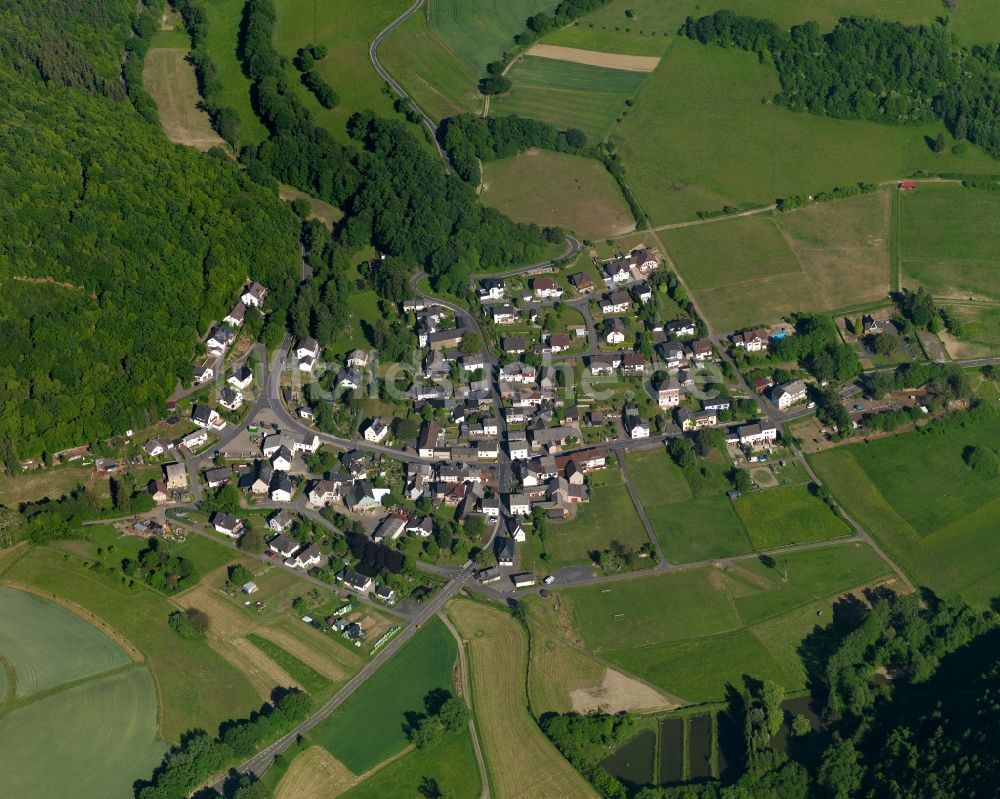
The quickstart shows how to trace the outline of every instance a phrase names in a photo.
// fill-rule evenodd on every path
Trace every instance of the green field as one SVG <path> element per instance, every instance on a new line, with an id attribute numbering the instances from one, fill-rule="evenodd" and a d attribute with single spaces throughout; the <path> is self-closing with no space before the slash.
<path id="1" fill-rule="evenodd" d="M 899 238 L 900 260 L 903 286 L 909 288 L 922 285 L 938 297 L 1000 301 L 1000 193 L 964 188 L 956 184 L 942 185 L 922 184 L 913 192 L 901 192 L 898 198 L 900 219 Z"/>
<path id="2" fill-rule="evenodd" d="M 886 298 L 889 287 L 889 192 L 879 192 L 844 200 L 818 204 L 787 213 L 764 214 L 662 232 L 660 237 L 714 329 L 727 331 L 759 323 L 777 321 L 791 311 L 824 311 Z"/>
<path id="3" fill-rule="evenodd" d="M 914 582 L 944 595 L 960 595 L 968 602 L 984 605 L 1000 593 L 1000 585 L 995 566 L 1000 550 L 995 533 L 1000 515 L 1000 484 L 970 470 L 961 458 L 965 446 L 1000 447 L 1000 431 L 995 423 L 981 422 L 961 428 L 932 433 L 914 432 L 810 455 L 814 467 L 838 500 L 908 573 Z"/>
<path id="4" fill-rule="evenodd" d="M 562 128 L 574 127 L 583 130 L 591 144 L 603 140 L 626 107 L 625 101 L 637 94 L 649 74 L 525 55 L 507 73 L 514 85 L 510 94 L 496 97 L 491 102 L 491 114 L 495 116 L 515 113 L 525 117 L 540 119 Z"/>
<path id="5" fill-rule="evenodd" d="M 636 226 L 617 184 L 601 163 L 595 159 L 541 150 L 531 150 L 512 158 L 483 164 L 483 190 L 480 197 L 483 204 L 494 207 L 517 221 L 564 227 L 581 238 L 605 238 L 626 233 Z"/>
<path id="6" fill-rule="evenodd" d="M 723 698 L 725 685 L 745 673 L 771 677 L 790 690 L 804 688 L 803 665 L 796 645 L 814 625 L 826 623 L 816 613 L 843 592 L 878 581 L 886 575 L 887 567 L 869 546 L 848 542 L 779 556 L 773 569 L 754 559 L 743 559 L 723 569 L 706 567 L 563 591 L 559 595 L 575 631 L 589 650 L 599 651 L 604 659 L 672 693 L 692 701 L 715 701 Z"/>
<path id="7" fill-rule="evenodd" d="M 949 306 L 949 312 L 962 323 L 963 331 L 962 338 L 958 339 L 943 332 L 940 337 L 945 342 L 948 354 L 954 359 L 959 359 L 983 357 L 1000 353 L 1000 305 L 956 305 Z"/>
<path id="8" fill-rule="evenodd" d="M 457 654 L 455 641 L 443 623 L 435 617 L 425 625 L 403 649 L 384 666 L 327 719 L 312 731 L 312 738 L 356 774 L 361 774 L 404 748 L 408 744 L 404 729 L 406 712 L 424 712 L 424 698 L 432 689 L 443 689 L 453 692 L 452 671 Z"/>
<path id="9" fill-rule="evenodd" d="M 748 553 L 752 550 L 746 533 L 728 498 L 717 494 L 695 498 L 682 470 L 671 461 L 662 449 L 628 455 L 626 463 L 630 477 L 635 485 L 641 502 L 663 548 L 667 561 L 673 563 L 683 563 Z"/>
<path id="10" fill-rule="evenodd" d="M 941 123 L 908 127 L 827 118 L 788 111 L 769 102 L 780 89 L 774 68 L 760 64 L 754 55 L 739 50 L 705 46 L 680 38 L 672 44 L 664 60 L 640 95 L 637 103 L 613 136 L 628 168 L 629 182 L 653 222 L 663 224 L 691 218 L 700 210 L 747 202 L 764 204 L 790 194 L 806 194 L 857 181 L 889 180 L 911 174 L 916 169 L 996 173 L 998 163 L 976 149 L 962 156 L 932 153 L 924 139 L 943 130 Z"/>
<path id="11" fill-rule="evenodd" d="M 746 493 L 738 499 L 733 501 L 734 508 L 742 521 L 755 548 L 760 550 L 787 545 L 834 538 L 851 534 L 851 529 L 847 523 L 837 516 L 819 499 L 812 495 L 805 485 L 791 485 L 782 487 Z"/>
<path id="12" fill-rule="evenodd" d="M 429 4 L 428 19 L 430 28 L 460 60 L 464 62 L 476 75 L 476 80 L 485 74 L 486 65 L 514 47 L 514 36 L 526 29 L 526 19 L 541 11 L 551 11 L 558 4 L 552 0 L 434 0 Z"/>
<path id="13" fill-rule="evenodd" d="M 329 686 L 330 682 L 326 677 L 275 643 L 256 634 L 250 634 L 246 636 L 247 640 L 263 652 L 300 685 L 307 692 L 315 694 Z"/>

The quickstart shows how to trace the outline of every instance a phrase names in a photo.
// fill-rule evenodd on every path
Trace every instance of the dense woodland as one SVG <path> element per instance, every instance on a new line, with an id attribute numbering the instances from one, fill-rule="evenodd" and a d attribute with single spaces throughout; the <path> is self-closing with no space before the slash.
<path id="1" fill-rule="evenodd" d="M 832 32 L 823 35 L 815 21 L 784 30 L 771 21 L 721 11 L 697 19 L 687 18 L 679 33 L 705 44 L 742 48 L 756 53 L 762 62 L 775 65 L 783 90 L 773 99 L 789 109 L 842 118 L 907 123 L 941 119 L 956 138 L 978 144 L 995 157 L 1000 157 L 1000 76 L 1000 45 L 961 47 L 943 19 L 930 25 L 910 26 L 868 17 L 843 17 Z"/>

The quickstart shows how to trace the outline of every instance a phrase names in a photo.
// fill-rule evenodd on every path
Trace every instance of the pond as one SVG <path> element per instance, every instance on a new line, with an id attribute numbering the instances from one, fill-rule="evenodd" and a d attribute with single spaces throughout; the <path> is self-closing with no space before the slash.
<path id="1" fill-rule="evenodd" d="M 601 761 L 600 766 L 624 783 L 631 790 L 636 790 L 641 787 L 650 784 L 652 777 L 655 742 L 655 734 L 651 729 L 640 733 L 613 754 Z"/>
<path id="2" fill-rule="evenodd" d="M 819 713 L 819 706 L 810 696 L 795 699 L 789 699 L 782 703 L 785 716 L 781 727 L 770 743 L 772 748 L 787 755 L 792 759 L 814 766 L 824 747 L 826 736 L 825 727 Z M 806 736 L 798 737 L 791 734 L 791 724 L 796 715 L 801 715 L 808 719 L 812 731 Z"/>
<path id="3" fill-rule="evenodd" d="M 742 726 L 731 712 L 720 712 L 717 716 L 718 756 L 718 768 L 720 777 L 725 783 L 733 782 L 739 778 L 743 772 L 744 746 Z"/>
<path id="4" fill-rule="evenodd" d="M 713 746 L 711 717 L 706 714 L 689 719 L 689 771 L 688 780 L 693 781 L 701 781 L 711 777 L 711 759 Z"/>
<path id="5" fill-rule="evenodd" d="M 683 719 L 672 718 L 662 720 L 660 727 L 660 768 L 659 783 L 664 786 L 678 783 L 683 780 Z"/>

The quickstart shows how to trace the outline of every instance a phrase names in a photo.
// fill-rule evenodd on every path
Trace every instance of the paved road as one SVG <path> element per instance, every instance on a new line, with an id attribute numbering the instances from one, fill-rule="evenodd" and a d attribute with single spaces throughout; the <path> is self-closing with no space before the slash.
<path id="1" fill-rule="evenodd" d="M 437 126 L 423 111 L 383 66 L 379 61 L 377 51 L 383 39 L 420 9 L 423 4 L 423 0 L 416 0 L 416 2 L 399 17 L 392 22 L 375 37 L 369 46 L 369 57 L 373 66 L 378 73 L 398 96 L 409 104 L 410 108 L 421 118 L 422 123 L 430 133 L 435 146 L 447 172 L 452 173 L 452 169 L 447 154 L 437 141 Z"/>

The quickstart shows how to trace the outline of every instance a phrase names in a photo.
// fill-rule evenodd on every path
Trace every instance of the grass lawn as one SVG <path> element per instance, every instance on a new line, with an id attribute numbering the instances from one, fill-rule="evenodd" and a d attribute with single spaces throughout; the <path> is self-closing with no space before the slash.
<path id="1" fill-rule="evenodd" d="M 316 199 L 301 191 L 287 185 L 279 185 L 279 195 L 281 199 L 290 202 L 296 199 L 306 199 L 310 205 L 309 219 L 318 219 L 329 228 L 343 217 L 343 212 L 338 208 L 323 201 Z"/>
<path id="2" fill-rule="evenodd" d="M 407 712 L 424 712 L 424 697 L 433 689 L 443 689 L 454 692 L 452 671 L 457 655 L 454 639 L 442 622 L 436 618 L 428 622 L 399 653 L 380 669 L 343 705 L 311 733 L 312 737 L 355 774 L 361 774 L 404 748 L 408 742 L 404 730 Z"/>
<path id="3" fill-rule="evenodd" d="M 0 504 L 12 508 L 17 508 L 19 504 L 48 498 L 54 500 L 69 494 L 77 485 L 83 485 L 102 499 L 110 498 L 109 482 L 107 477 L 95 477 L 90 467 L 75 465 L 67 465 L 52 468 L 26 471 L 15 477 L 6 476 L 0 477 Z"/>
<path id="4" fill-rule="evenodd" d="M 948 184 L 944 185 L 920 185 L 916 191 L 900 193 L 898 200 L 900 218 L 899 243 L 902 286 L 912 289 L 921 284 L 937 297 L 1000 300 L 1000 194 Z"/>
<path id="5" fill-rule="evenodd" d="M 378 306 L 378 297 L 374 290 L 366 290 L 355 293 L 348 299 L 349 315 L 348 320 L 327 354 L 329 356 L 342 356 L 346 355 L 356 348 L 367 348 L 371 346 L 369 335 L 374 328 L 374 324 L 381 316 Z"/>
<path id="6" fill-rule="evenodd" d="M 448 613 L 463 639 L 470 660 L 471 696 L 476 725 L 491 781 L 493 795 L 506 798 L 515 797 L 542 796 L 552 799 L 581 799 L 597 795 L 587 782 L 554 748 L 529 714 L 525 687 L 528 662 L 528 639 L 523 627 L 504 610 L 476 602 L 458 599 L 449 604 Z"/>
<path id="7" fill-rule="evenodd" d="M 879 542 L 917 584 L 945 595 L 960 595 L 971 604 L 986 605 L 1000 590 L 995 564 L 1000 551 L 994 532 L 1000 515 L 1000 486 L 967 468 L 960 455 L 966 445 L 999 446 L 997 426 L 985 423 L 943 433 L 912 432 L 872 442 L 829 450 L 809 456 L 811 463 L 839 501 Z M 933 492 L 920 489 L 928 478 L 936 488 Z"/>
<path id="8" fill-rule="evenodd" d="M 996 173 L 998 163 L 977 149 L 961 156 L 931 153 L 923 137 L 934 136 L 943 129 L 939 122 L 921 126 L 893 126 L 861 121 L 839 120 L 789 111 L 770 102 L 780 88 L 774 68 L 760 64 L 753 54 L 676 39 L 614 136 L 627 166 L 630 184 L 654 223 L 663 224 L 691 218 L 699 210 L 749 202 L 762 204 L 790 194 L 810 193 L 853 182 L 887 180 L 911 174 L 916 169 Z"/>
<path id="9" fill-rule="evenodd" d="M 839 537 L 848 535 L 852 532 L 848 524 L 837 516 L 819 499 L 812 495 L 805 485 L 792 485 L 770 489 L 750 492 L 733 501 L 733 506 L 742 521 L 755 548 L 761 550 L 786 545 Z"/>
<path id="10" fill-rule="evenodd" d="M 511 94 L 496 97 L 491 102 L 491 114 L 495 116 L 515 113 L 525 117 L 540 119 L 562 128 L 576 127 L 585 132 L 591 144 L 604 139 L 626 107 L 625 101 L 636 96 L 650 74 L 524 55 L 507 73 L 513 84 Z"/>
<path id="11" fill-rule="evenodd" d="M 258 696 L 239 670 L 229 664 L 204 641 L 179 639 L 168 627 L 167 616 L 178 607 L 149 588 L 141 587 L 137 592 L 127 592 L 115 582 L 94 576 L 83 568 L 82 562 L 72 555 L 47 548 L 35 548 L 17 561 L 4 575 L 5 579 L 34 586 L 80 605 L 118 631 L 141 651 L 156 683 L 160 704 L 160 737 L 175 743 L 186 730 L 198 727 L 214 732 L 220 722 L 236 717 L 243 717 L 259 706 Z M 219 685 L 227 686 L 225 692 L 218 689 Z"/>
<path id="12" fill-rule="evenodd" d="M 988 356 L 1000 352 L 1000 306 L 970 305 L 953 305 L 948 307 L 950 313 L 960 320 L 963 327 L 963 336 L 959 339 L 942 332 L 941 337 L 945 344 L 948 354 L 955 359 L 962 359 Z"/>
<path id="13" fill-rule="evenodd" d="M 498 209 L 517 221 L 560 226 L 583 238 L 600 238 L 626 233 L 634 228 L 635 223 L 615 181 L 599 161 L 584 157 L 539 150 L 530 150 L 515 157 L 484 164 L 482 203 Z"/>
<path id="14" fill-rule="evenodd" d="M 143 80 L 144 86 L 156 103 L 161 124 L 167 138 L 176 143 L 187 145 L 206 151 L 214 146 L 224 146 L 225 142 L 213 129 L 208 115 L 199 105 L 201 100 L 193 67 L 186 59 L 189 52 L 189 42 L 177 47 L 153 47 L 146 54 L 143 67 Z"/>

